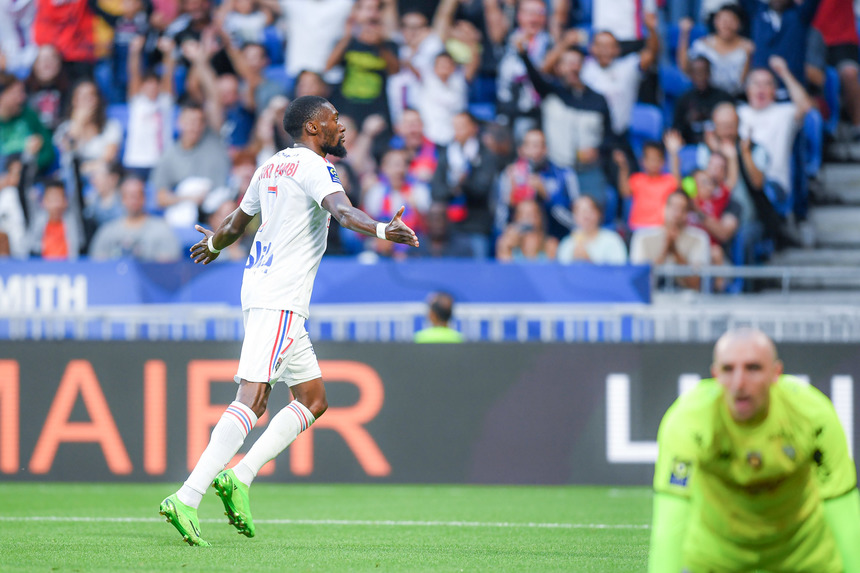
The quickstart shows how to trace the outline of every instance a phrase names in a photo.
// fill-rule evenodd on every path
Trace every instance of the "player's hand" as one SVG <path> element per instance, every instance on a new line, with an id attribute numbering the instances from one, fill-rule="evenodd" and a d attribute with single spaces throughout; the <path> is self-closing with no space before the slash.
<path id="1" fill-rule="evenodd" d="M 418 239 L 414 231 L 404 223 L 401 218 L 405 210 L 405 206 L 401 206 L 398 211 L 386 227 L 385 232 L 387 240 L 394 242 L 418 247 L 419 243 Z"/>
<path id="2" fill-rule="evenodd" d="M 214 232 L 199 225 L 195 225 L 195 229 L 203 234 L 203 238 L 197 243 L 192 246 L 190 250 L 191 253 L 190 257 L 198 264 L 202 264 L 206 265 L 217 259 L 219 253 L 213 253 L 208 246 L 208 241 L 209 237 L 213 236 Z"/>

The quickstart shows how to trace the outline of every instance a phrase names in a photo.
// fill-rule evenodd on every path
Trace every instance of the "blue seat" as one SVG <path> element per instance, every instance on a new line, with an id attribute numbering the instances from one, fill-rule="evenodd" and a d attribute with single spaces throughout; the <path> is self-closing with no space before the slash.
<path id="1" fill-rule="evenodd" d="M 667 50 L 673 62 L 676 58 L 676 52 L 678 45 L 680 34 L 678 23 L 672 23 L 667 26 L 665 32 L 665 39 Z M 701 24 L 695 24 L 690 33 L 690 37 L 689 41 L 691 45 L 696 40 L 708 34 L 708 31 L 707 27 Z"/>
<path id="2" fill-rule="evenodd" d="M 697 158 L 698 152 L 698 145 L 686 145 L 679 151 L 679 157 L 680 169 L 682 176 L 686 177 L 696 170 L 698 166 Z"/>
<path id="3" fill-rule="evenodd" d="M 270 65 L 280 65 L 284 63 L 285 59 L 285 44 L 280 32 L 275 26 L 269 26 L 264 29 L 263 44 L 268 56 Z"/>
<path id="4" fill-rule="evenodd" d="M 659 74 L 660 82 L 665 94 L 674 98 L 678 97 L 687 91 L 692 87 L 692 82 L 682 70 L 676 66 L 671 64 L 660 67 Z"/>
<path id="5" fill-rule="evenodd" d="M 282 65 L 271 65 L 264 69 L 264 76 L 265 78 L 278 84 L 283 89 L 284 93 L 291 93 L 293 86 L 293 79 L 288 76 L 285 67 Z"/>
<path id="6" fill-rule="evenodd" d="M 830 135 L 834 134 L 838 125 L 840 114 L 840 99 L 841 85 L 837 70 L 832 67 L 825 68 L 825 78 L 824 95 L 825 101 L 830 111 L 829 119 L 824 125 L 825 132 Z"/>
<path id="7" fill-rule="evenodd" d="M 641 157 L 643 143 L 649 140 L 661 141 L 663 129 L 663 115 L 658 107 L 648 104 L 636 103 L 633 107 L 630 124 L 630 142 L 637 157 Z"/>
<path id="8" fill-rule="evenodd" d="M 106 108 L 106 117 L 109 119 L 113 119 L 117 121 L 123 126 L 124 133 L 127 129 L 129 118 L 129 112 L 127 104 L 121 103 L 114 104 L 109 104 Z"/>
<path id="9" fill-rule="evenodd" d="M 805 115 L 803 130 L 805 141 L 805 155 L 804 172 L 807 177 L 815 177 L 818 173 L 821 167 L 822 162 L 824 122 L 820 112 L 816 109 L 812 109 Z"/>
<path id="10" fill-rule="evenodd" d="M 496 117 L 496 107 L 494 103 L 482 102 L 484 103 L 470 103 L 468 106 L 468 110 L 473 116 L 479 120 L 488 122 L 495 121 Z"/>

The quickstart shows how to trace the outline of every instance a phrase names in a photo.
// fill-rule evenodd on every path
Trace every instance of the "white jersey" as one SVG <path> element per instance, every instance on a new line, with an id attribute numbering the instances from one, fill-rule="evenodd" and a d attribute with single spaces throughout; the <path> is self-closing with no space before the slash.
<path id="1" fill-rule="evenodd" d="M 344 190 L 332 164 L 308 148 L 296 147 L 279 151 L 257 170 L 240 205 L 241 209 L 250 216 L 261 212 L 261 224 L 257 232 L 245 267 L 241 297 L 243 310 L 258 308 L 292 311 L 306 318 L 309 314 L 309 303 L 315 277 L 326 247 L 330 214 L 320 205 L 327 195 Z"/>

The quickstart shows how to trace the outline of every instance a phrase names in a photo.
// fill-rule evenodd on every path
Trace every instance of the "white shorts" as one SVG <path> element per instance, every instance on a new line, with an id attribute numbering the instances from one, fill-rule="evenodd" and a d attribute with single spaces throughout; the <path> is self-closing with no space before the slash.
<path id="1" fill-rule="evenodd" d="M 308 334 L 305 328 L 305 319 L 299 315 L 290 311 L 254 308 L 244 311 L 245 334 L 237 373 L 233 379 L 238 383 L 243 379 L 250 382 L 267 382 L 273 384 L 278 381 L 283 381 L 292 386 L 321 377 L 321 371 Z"/>

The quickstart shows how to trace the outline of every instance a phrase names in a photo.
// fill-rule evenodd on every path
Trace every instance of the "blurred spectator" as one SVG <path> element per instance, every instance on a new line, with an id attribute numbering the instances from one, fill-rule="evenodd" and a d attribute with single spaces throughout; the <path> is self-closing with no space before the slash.
<path id="1" fill-rule="evenodd" d="M 224 185 L 228 176 L 230 161 L 225 147 L 220 138 L 207 127 L 204 111 L 196 104 L 184 104 L 181 109 L 178 120 L 179 138 L 169 150 L 161 156 L 151 175 L 150 181 L 156 192 L 158 205 L 163 208 L 178 207 L 164 214 L 172 226 L 187 227 L 198 220 L 197 208 L 203 201 L 209 190 Z"/>
<path id="2" fill-rule="evenodd" d="M 752 57 L 751 69 L 767 68 L 771 57 L 778 56 L 786 61 L 787 67 L 793 77 L 803 82 L 806 57 L 807 35 L 820 0 L 769 0 L 765 3 L 761 0 L 740 0 L 740 4 L 748 14 L 751 25 L 751 34 L 755 47 Z"/>
<path id="3" fill-rule="evenodd" d="M 258 164 L 262 164 L 278 151 L 292 145 L 292 140 L 283 128 L 283 116 L 289 102 L 285 96 L 279 95 L 271 99 L 267 107 L 258 113 L 251 141 L 248 148 L 256 154 Z"/>
<path id="4" fill-rule="evenodd" d="M 731 200 L 729 189 L 724 185 L 720 185 L 706 170 L 697 170 L 692 177 L 694 182 L 691 187 L 694 192 L 692 203 L 693 224 L 707 232 L 710 239 L 710 259 L 713 265 L 721 265 L 731 261 L 726 255 L 726 251 L 738 230 L 740 223 L 740 206 Z M 720 154 L 712 154 L 712 161 L 716 158 L 720 158 Z"/>
<path id="5" fill-rule="evenodd" d="M 44 170 L 51 164 L 54 156 L 50 132 L 40 121 L 36 113 L 26 105 L 26 94 L 23 82 L 10 74 L 0 73 L 0 158 L 11 155 L 20 155 L 26 153 L 32 155 L 38 154 L 38 165 L 40 170 Z"/>
<path id="6" fill-rule="evenodd" d="M 496 245 L 496 259 L 501 262 L 545 262 L 555 260 L 559 242 L 556 238 L 547 236 L 545 229 L 545 222 L 542 209 L 534 200 L 523 200 L 516 206 L 512 222 L 507 226 L 497 240 Z"/>
<path id="7" fill-rule="evenodd" d="M 167 27 L 163 34 L 174 40 L 175 44 L 181 48 L 183 43 L 188 40 L 200 41 L 206 33 L 212 33 L 212 14 L 209 0 L 179 0 L 181 12 Z"/>
<path id="8" fill-rule="evenodd" d="M 697 58 L 704 58 L 710 62 L 710 82 L 714 87 L 722 90 L 734 97 L 741 96 L 751 57 L 756 48 L 753 42 L 740 35 L 743 13 L 737 5 L 727 3 L 719 8 L 714 15 L 713 22 L 714 32 L 695 41 L 688 49 L 690 33 L 693 27 L 693 21 L 687 17 L 679 22 L 679 37 L 676 57 L 678 66 L 683 72 L 691 74 L 690 63 Z"/>
<path id="9" fill-rule="evenodd" d="M 94 44 L 94 19 L 89 5 L 89 0 L 70 0 L 62 2 L 56 2 L 52 0 L 34 0 L 37 6 L 33 27 L 34 40 L 39 45 L 49 44 L 55 46 L 61 54 L 68 77 L 71 82 L 92 78 L 95 59 Z"/>
<path id="10" fill-rule="evenodd" d="M 210 62 L 209 54 L 212 50 L 203 43 L 187 39 L 182 45 L 182 52 L 191 63 L 186 84 L 188 95 L 195 101 L 203 106 L 208 124 L 212 130 L 219 134 L 231 153 L 248 144 L 254 127 L 254 113 L 240 97 L 239 81 L 235 74 L 228 72 L 218 75 Z"/>
<path id="11" fill-rule="evenodd" d="M 127 94 L 129 117 L 123 160 L 122 164 L 143 179 L 147 178 L 151 169 L 155 166 L 164 152 L 171 145 L 174 117 L 174 71 L 175 67 L 174 42 L 166 37 L 159 39 L 158 48 L 163 57 L 163 70 L 160 78 L 154 73 L 141 73 L 140 64 L 140 55 L 145 38 L 138 35 L 130 45 L 131 54 L 128 64 L 128 90 Z"/>
<path id="12" fill-rule="evenodd" d="M 399 49 L 400 71 L 389 78 L 388 85 L 388 97 L 393 124 L 399 123 L 402 111 L 408 108 L 417 108 L 421 93 L 419 81 L 420 76 L 432 73 L 435 57 L 445 49 L 442 39 L 435 29 L 430 27 L 427 16 L 419 10 L 408 8 L 402 13 L 400 27 L 402 39 Z"/>
<path id="13" fill-rule="evenodd" d="M 286 35 L 288 42 L 286 53 L 286 69 L 288 77 L 295 78 L 304 70 L 315 72 L 319 74 L 325 72 L 327 60 L 339 39 L 346 36 L 345 26 L 353 8 L 354 0 L 290 0 L 281 4 L 286 20 Z"/>
<path id="14" fill-rule="evenodd" d="M 180 256 L 180 244 L 173 232 L 164 220 L 159 217 L 146 214 L 144 209 L 145 201 L 144 184 L 142 180 L 128 176 L 121 184 L 122 203 L 125 210 L 125 216 L 108 223 L 98 230 L 91 244 L 89 251 L 90 257 L 95 260 L 102 260 L 132 257 L 142 261 L 163 262 L 170 262 L 178 260 Z"/>
<path id="15" fill-rule="evenodd" d="M 770 59 L 770 66 L 788 90 L 792 102 L 776 103 L 776 80 L 769 69 L 756 69 L 750 73 L 747 88 L 747 104 L 738 108 L 741 132 L 750 135 L 751 139 L 767 151 L 770 160 L 765 171 L 766 180 L 779 186 L 778 195 L 783 197 L 791 194 L 791 160 L 795 137 L 801 127 L 805 115 L 811 107 L 811 102 L 803 87 L 790 72 L 784 59 L 776 56 Z"/>
<path id="16" fill-rule="evenodd" d="M 429 208 L 431 201 L 429 188 L 421 181 L 408 181 L 407 176 L 409 156 L 405 150 L 391 149 L 384 154 L 380 166 L 379 180 L 364 195 L 362 202 L 362 209 L 377 220 L 390 220 L 401 206 L 406 206 L 406 210 L 402 217 L 403 222 L 418 233 L 422 233 L 424 229 L 424 218 Z M 378 239 L 370 239 L 376 244 L 375 249 L 378 253 L 382 249 L 388 251 L 397 250 L 394 243 Z"/>
<path id="17" fill-rule="evenodd" d="M 246 232 L 240 239 L 232 243 L 223 249 L 216 262 L 229 262 L 244 261 L 247 259 L 252 240 L 250 235 Z M 235 200 L 223 200 L 206 219 L 206 226 L 210 229 L 218 229 L 223 220 L 233 212 L 237 208 L 238 204 Z"/>
<path id="18" fill-rule="evenodd" d="M 633 106 L 637 100 L 642 72 L 648 70 L 655 61 L 660 48 L 656 14 L 650 13 L 645 16 L 644 22 L 648 32 L 648 38 L 645 46 L 640 52 L 636 52 L 620 57 L 621 49 L 619 43 L 611 33 L 602 31 L 595 34 L 591 47 L 592 57 L 586 59 L 581 72 L 582 81 L 591 88 L 605 97 L 609 107 L 614 132 L 625 139 L 629 128 Z"/>
<path id="19" fill-rule="evenodd" d="M 22 259 L 27 258 L 29 254 L 26 219 L 22 203 L 25 199 L 23 193 L 20 191 L 23 187 L 21 182 L 23 166 L 19 156 L 7 156 L 0 172 L 0 258 L 9 256 Z"/>
<path id="20" fill-rule="evenodd" d="M 584 84 L 580 76 L 585 56 L 575 46 L 577 34 L 565 34 L 561 44 L 547 56 L 547 65 L 552 66 L 559 81 L 547 81 L 524 56 L 523 60 L 532 83 L 542 99 L 543 125 L 548 145 L 548 154 L 551 161 L 562 167 L 576 170 L 581 192 L 596 198 L 602 205 L 605 201 L 605 180 L 600 151 L 609 149 L 609 141 L 613 136 L 609 109 L 604 97 Z"/>
<path id="21" fill-rule="evenodd" d="M 521 201 L 528 200 L 536 201 L 543 209 L 549 235 L 560 240 L 568 234 L 572 226 L 572 221 L 570 217 L 571 205 L 579 193 L 575 174 L 571 171 L 558 167 L 548 159 L 546 141 L 543 132 L 538 129 L 533 129 L 526 132 L 519 147 L 517 160 L 506 168 L 500 177 L 499 192 L 500 208 L 505 211 L 504 216 L 505 223 Z"/>
<path id="22" fill-rule="evenodd" d="M 425 233 L 419 235 L 420 243 L 418 248 L 410 249 L 406 253 L 412 258 L 474 258 L 471 243 L 468 238 L 461 233 L 451 228 L 448 218 L 446 205 L 442 203 L 432 203 L 427 212 L 425 220 Z"/>
<path id="23" fill-rule="evenodd" d="M 91 192 L 85 196 L 85 205 L 83 209 L 83 219 L 86 238 L 91 239 L 95 233 L 96 229 L 111 221 L 123 217 L 124 211 L 119 190 L 120 181 L 123 173 L 121 167 L 115 163 L 107 163 L 99 161 L 94 165 L 89 177 Z"/>
<path id="24" fill-rule="evenodd" d="M 627 251 L 623 240 L 616 232 L 600 227 L 604 214 L 601 206 L 592 196 L 584 195 L 576 199 L 573 210 L 573 217 L 576 225 L 569 235 L 562 240 L 558 248 L 557 257 L 558 261 L 563 264 L 569 264 L 575 262 L 581 262 L 597 264 L 624 265 L 627 261 Z"/>
<path id="25" fill-rule="evenodd" d="M 710 240 L 705 231 L 687 224 L 690 209 L 688 196 L 682 191 L 676 191 L 669 196 L 665 204 L 663 222 L 662 226 L 636 230 L 632 236 L 630 252 L 630 263 L 638 264 L 664 265 L 668 264 L 687 265 L 695 267 L 710 264 Z M 678 279 L 678 283 L 685 288 L 698 289 L 701 282 L 700 277 L 684 277 Z"/>
<path id="26" fill-rule="evenodd" d="M 415 109 L 406 109 L 402 112 L 400 121 L 395 125 L 395 134 L 390 143 L 391 147 L 404 149 L 408 152 L 410 159 L 409 171 L 408 176 L 413 179 L 427 183 L 431 182 L 438 163 L 438 149 L 431 140 L 427 138 L 424 132 L 424 123 L 420 114 Z"/>
<path id="27" fill-rule="evenodd" d="M 123 128 L 117 120 L 107 118 L 104 98 L 95 83 L 89 80 L 84 80 L 76 85 L 72 92 L 71 105 L 67 118 L 58 127 L 54 134 L 54 141 L 61 153 L 61 162 L 69 166 L 73 160 L 80 162 L 82 173 L 87 174 L 93 161 L 116 162 L 123 135 Z"/>
<path id="28" fill-rule="evenodd" d="M 38 3 L 31 0 L 0 0 L 0 72 L 8 72 L 19 76 L 30 69 L 37 55 L 38 48 L 33 38 L 33 25 Z"/>
<path id="29" fill-rule="evenodd" d="M 154 50 L 157 34 L 150 25 L 149 19 L 153 9 L 150 0 L 122 0 L 119 4 L 121 10 L 119 14 L 109 12 L 101 8 L 98 0 L 89 0 L 89 6 L 93 13 L 106 22 L 113 30 L 113 41 L 110 58 L 112 87 L 116 93 L 104 94 L 114 101 L 124 101 L 128 90 L 128 75 L 130 58 L 141 58 L 144 51 L 143 43 L 136 54 L 132 53 L 131 46 L 137 37 L 143 37 L 144 41 L 149 40 L 150 48 Z"/>
<path id="30" fill-rule="evenodd" d="M 435 292 L 428 299 L 428 319 L 431 326 L 414 333 L 414 343 L 460 343 L 464 341 L 461 334 L 448 326 L 453 313 L 453 298 L 450 294 L 443 292 Z"/>
<path id="31" fill-rule="evenodd" d="M 544 60 L 552 45 L 552 40 L 546 28 L 547 23 L 546 4 L 541 0 L 523 0 L 517 4 L 516 19 L 517 26 L 508 38 L 504 54 L 500 60 L 497 83 L 497 110 L 499 117 L 513 132 L 515 141 L 519 141 L 527 130 L 540 126 L 540 99 L 528 75 L 520 52 L 525 52 L 532 65 L 542 69 Z"/>
<path id="32" fill-rule="evenodd" d="M 827 48 L 822 35 L 819 31 L 814 28 L 810 28 L 807 35 L 806 58 L 804 66 L 804 81 L 811 97 L 816 98 L 823 96 L 826 80 L 827 54 Z"/>
<path id="33" fill-rule="evenodd" d="M 470 66 L 463 70 L 459 68 L 451 55 L 445 51 L 436 56 L 432 70 L 421 75 L 419 79 L 420 83 L 419 110 L 425 127 L 425 136 L 436 144 L 444 146 L 450 143 L 453 138 L 453 116 L 466 110 L 468 102 L 468 82 L 474 76 L 478 62 L 476 50 Z"/>
<path id="34" fill-rule="evenodd" d="M 691 89 L 680 96 L 675 104 L 673 120 L 673 129 L 679 131 L 686 144 L 697 144 L 703 142 L 706 123 L 710 121 L 711 114 L 715 106 L 722 102 L 731 102 L 732 98 L 729 94 L 721 89 L 713 87 L 710 82 L 711 73 L 711 66 L 709 60 L 702 56 L 697 56 L 689 63 L 689 74 L 693 84 Z"/>
<path id="35" fill-rule="evenodd" d="M 612 2 L 606 2 L 594 1 L 592 5 L 592 19 L 591 26 L 593 30 L 609 32 L 619 43 L 622 56 L 642 49 L 644 37 L 641 23 L 643 18 L 655 17 L 657 1 L 653 0 L 616 0 Z"/>
<path id="36" fill-rule="evenodd" d="M 350 115 L 360 126 L 369 115 L 380 114 L 390 126 L 390 115 L 387 96 L 387 77 L 399 71 L 396 45 L 385 37 L 381 17 L 372 17 L 357 27 L 355 22 L 349 21 L 343 36 L 332 51 L 326 63 L 326 71 L 337 65 L 343 65 L 344 71 L 343 80 L 333 98 L 333 103 L 341 114 Z"/>
<path id="37" fill-rule="evenodd" d="M 484 146 L 479 137 L 479 126 L 476 119 L 468 113 L 461 113 L 454 117 L 454 139 L 451 144 L 440 150 L 438 166 L 433 179 L 431 188 L 433 200 L 449 204 L 449 219 L 454 223 L 456 228 L 469 236 L 476 258 L 483 259 L 490 255 L 489 237 L 493 226 L 492 202 L 495 177 L 499 170 L 496 155 Z"/>
<path id="38" fill-rule="evenodd" d="M 265 47 L 258 43 L 245 43 L 239 47 L 222 28 L 218 28 L 224 48 L 232 66 L 241 80 L 240 85 L 241 99 L 245 108 L 255 112 L 264 109 L 272 98 L 282 94 L 283 88 L 279 83 L 269 79 L 265 75 L 265 71 L 269 64 L 269 60 Z"/>
<path id="39" fill-rule="evenodd" d="M 676 132 L 668 132 L 664 139 L 665 146 L 658 142 L 646 142 L 643 147 L 643 156 L 642 160 L 643 172 L 630 174 L 626 156 L 620 151 L 615 151 L 614 158 L 619 167 L 619 191 L 623 197 L 632 199 L 628 221 L 630 229 L 634 230 L 663 224 L 664 207 L 667 199 L 679 187 L 680 183 L 675 174 L 679 172 L 678 163 L 678 154 L 684 142 Z M 667 151 L 669 155 L 671 173 L 664 173 L 665 161 Z"/>
<path id="40" fill-rule="evenodd" d="M 84 235 L 81 222 L 80 206 L 78 201 L 68 201 L 64 184 L 56 179 L 45 182 L 41 200 L 30 212 L 28 209 L 30 253 L 47 260 L 70 260 L 77 259 L 84 245 Z"/>
<path id="41" fill-rule="evenodd" d="M 841 89 L 841 106 L 847 113 L 853 127 L 853 140 L 860 140 L 860 82 L 857 77 L 860 67 L 858 56 L 860 40 L 857 29 L 855 16 L 851 0 L 822 0 L 812 25 L 821 32 L 827 49 L 826 60 L 828 65 L 836 68 L 839 76 Z M 830 112 L 836 114 L 836 109 Z"/>
<path id="42" fill-rule="evenodd" d="M 38 54 L 33 64 L 25 85 L 28 96 L 28 106 L 38 114 L 39 119 L 43 125 L 53 132 L 59 125 L 68 106 L 70 94 L 70 87 L 63 66 L 62 58 L 56 48 L 51 45 L 43 45 L 38 48 Z"/>
<path id="43" fill-rule="evenodd" d="M 295 82 L 294 90 L 294 94 L 296 98 L 308 95 L 315 95 L 327 98 L 330 96 L 330 87 L 319 73 L 308 70 L 302 70 L 298 75 Z"/>
<path id="44" fill-rule="evenodd" d="M 261 44 L 264 39 L 264 30 L 274 22 L 276 16 L 280 14 L 280 6 L 277 0 L 223 0 L 217 10 L 216 20 L 223 22 L 222 27 L 228 35 L 232 44 L 241 47 L 248 43 Z"/>

